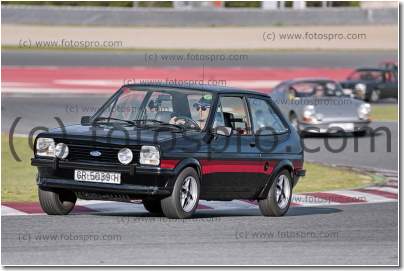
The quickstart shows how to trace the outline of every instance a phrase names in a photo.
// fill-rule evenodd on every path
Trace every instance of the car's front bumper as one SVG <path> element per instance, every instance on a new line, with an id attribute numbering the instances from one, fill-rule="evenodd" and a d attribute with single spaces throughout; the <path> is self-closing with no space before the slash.
<path id="1" fill-rule="evenodd" d="M 118 184 L 93 183 L 77 182 L 71 179 L 49 178 L 39 177 L 37 182 L 38 186 L 45 188 L 56 188 L 69 190 L 77 192 L 89 192 L 93 193 L 114 194 L 125 194 L 129 196 L 137 197 L 150 196 L 168 196 L 172 193 L 170 190 L 154 186 L 135 185 L 129 184 Z"/>
<path id="2" fill-rule="evenodd" d="M 317 124 L 299 123 L 299 131 L 307 133 L 314 133 L 329 134 L 342 132 L 349 133 L 366 131 L 369 127 L 370 121 L 338 121 L 319 123 Z M 352 126 L 347 128 L 343 126 Z M 346 125 L 351 124 L 353 125 Z"/>
<path id="3" fill-rule="evenodd" d="M 122 165 L 90 162 L 72 162 L 55 159 L 37 158 L 33 158 L 30 165 L 37 166 L 39 175 L 37 182 L 38 186 L 42 188 L 53 188 L 70 190 L 76 192 L 106 194 L 115 194 L 126 195 L 131 198 L 143 198 L 149 196 L 159 196 L 163 197 L 171 194 L 172 188 L 169 182 L 175 177 L 176 173 L 173 169 L 164 169 L 157 167 L 148 167 L 136 165 L 130 165 L 126 166 Z M 74 181 L 74 170 L 77 169 L 121 173 L 121 184 L 115 184 Z"/>

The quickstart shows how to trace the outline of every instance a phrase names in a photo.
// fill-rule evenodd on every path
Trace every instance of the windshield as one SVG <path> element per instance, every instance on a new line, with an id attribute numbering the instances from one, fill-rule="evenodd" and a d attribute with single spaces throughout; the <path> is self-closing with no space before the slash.
<path id="1" fill-rule="evenodd" d="M 363 70 L 361 71 L 356 71 L 351 74 L 348 78 L 350 80 L 373 81 L 382 81 L 383 79 L 383 72 L 379 71 L 369 70 Z"/>
<path id="2" fill-rule="evenodd" d="M 301 82 L 293 84 L 289 87 L 288 91 L 288 95 L 294 97 L 327 97 L 340 96 L 344 96 L 343 91 L 339 84 L 332 81 L 327 81 L 325 82 Z"/>
<path id="3" fill-rule="evenodd" d="M 125 87 L 120 90 L 117 96 L 107 102 L 106 106 L 93 117 L 93 120 L 101 120 L 105 122 L 123 122 L 128 124 L 148 126 L 180 127 L 198 130 L 204 129 L 209 115 L 213 99 L 212 94 L 209 92 L 195 90 L 162 88 L 131 88 Z"/>

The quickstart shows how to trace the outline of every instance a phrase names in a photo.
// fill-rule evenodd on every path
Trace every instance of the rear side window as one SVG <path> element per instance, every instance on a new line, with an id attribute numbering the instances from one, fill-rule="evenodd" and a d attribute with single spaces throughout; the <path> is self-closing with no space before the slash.
<path id="1" fill-rule="evenodd" d="M 272 108 L 268 102 L 262 99 L 252 98 L 248 98 L 250 106 L 251 115 L 252 115 L 253 130 L 255 134 L 260 135 L 270 135 L 276 133 L 283 133 L 287 131 L 287 127 L 283 123 L 280 118 L 277 114 Z"/>
<path id="2" fill-rule="evenodd" d="M 234 134 L 243 135 L 251 135 L 251 125 L 249 122 L 248 113 L 246 110 L 245 101 L 240 97 L 226 96 L 222 96 L 219 101 L 219 105 L 216 113 L 213 128 L 215 128 L 221 125 L 232 128 Z"/>

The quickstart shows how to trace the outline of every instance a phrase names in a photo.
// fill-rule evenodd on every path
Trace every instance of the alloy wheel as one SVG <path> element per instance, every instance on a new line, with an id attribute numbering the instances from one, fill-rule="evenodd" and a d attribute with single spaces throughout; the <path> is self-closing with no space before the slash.
<path id="1" fill-rule="evenodd" d="M 194 207 L 197 201 L 197 196 L 198 190 L 197 183 L 194 177 L 190 176 L 189 176 L 184 179 L 181 189 L 180 196 L 180 200 L 182 209 L 186 212 L 190 212 Z"/>
<path id="2" fill-rule="evenodd" d="M 280 175 L 277 180 L 276 189 L 276 201 L 280 209 L 284 209 L 287 205 L 289 201 L 290 197 L 290 182 L 289 178 L 285 175 Z"/>

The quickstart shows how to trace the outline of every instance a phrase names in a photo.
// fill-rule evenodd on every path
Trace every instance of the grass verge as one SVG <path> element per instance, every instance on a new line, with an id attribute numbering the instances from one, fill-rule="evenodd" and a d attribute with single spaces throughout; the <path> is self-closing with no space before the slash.
<path id="1" fill-rule="evenodd" d="M 2 162 L 1 176 L 2 182 L 2 192 L 1 190 L 2 201 L 7 201 L 28 202 L 37 201 L 37 190 L 35 178 L 36 176 L 36 168 L 30 165 L 30 159 L 33 157 L 33 153 L 28 144 L 28 138 L 24 137 L 15 137 L 14 140 L 15 151 L 21 160 L 20 162 L 15 160 L 11 153 L 9 144 L 8 135 L 2 134 Z"/>
<path id="2" fill-rule="evenodd" d="M 1 172 L 2 182 L 2 188 L 1 192 L 3 202 L 33 202 L 37 201 L 36 168 L 30 165 L 30 158 L 34 155 L 28 144 L 28 139 L 24 137 L 14 137 L 14 142 L 15 150 L 21 160 L 20 162 L 16 161 L 11 154 L 8 137 L 4 133 L 2 136 L 2 168 Z M 332 167 L 311 163 L 305 163 L 305 168 L 307 171 L 306 177 L 301 178 L 294 191 L 298 193 L 306 192 L 323 191 L 341 189 L 347 189 L 365 186 L 381 180 L 371 176 L 344 169 L 340 169 Z"/>
<path id="3" fill-rule="evenodd" d="M 336 190 L 350 189 L 362 187 L 366 186 L 383 181 L 377 176 L 373 176 L 361 173 L 347 169 L 343 169 L 329 166 L 322 165 L 314 163 L 309 163 L 307 162 L 303 165 L 306 170 L 306 176 L 301 178 L 298 183 L 294 189 L 294 193 L 312 192 Z"/>
<path id="4" fill-rule="evenodd" d="M 397 121 L 398 119 L 398 106 L 396 105 L 374 105 L 376 106 L 372 106 L 371 119 L 374 121 Z"/>

